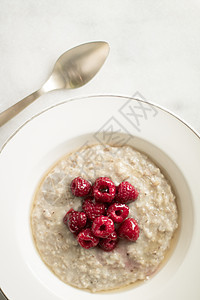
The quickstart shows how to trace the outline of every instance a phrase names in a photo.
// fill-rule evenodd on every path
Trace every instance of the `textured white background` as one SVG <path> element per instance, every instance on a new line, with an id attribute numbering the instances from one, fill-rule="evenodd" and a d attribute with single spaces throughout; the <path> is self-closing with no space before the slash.
<path id="1" fill-rule="evenodd" d="M 114 94 L 131 96 L 139 92 L 148 100 L 163 106 L 177 114 L 192 126 L 196 131 L 200 132 L 200 0 L 194 0 L 103 0 L 99 1 L 95 0 L 45 0 L 0 0 L 0 112 L 39 88 L 48 77 L 57 58 L 66 50 L 82 43 L 99 40 L 106 40 L 110 45 L 110 54 L 104 66 L 93 80 L 85 86 L 76 90 L 55 91 L 43 96 L 7 124 L 0 128 L 0 147 L 9 136 L 22 124 L 33 115 L 54 104 L 75 96 L 102 94 Z"/>

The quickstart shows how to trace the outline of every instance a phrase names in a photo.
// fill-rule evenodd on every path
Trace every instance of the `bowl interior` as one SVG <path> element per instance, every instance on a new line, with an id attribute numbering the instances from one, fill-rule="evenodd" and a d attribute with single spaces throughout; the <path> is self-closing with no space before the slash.
<path id="1" fill-rule="evenodd" d="M 166 257 L 158 270 L 150 280 L 144 283 L 144 286 L 138 284 L 120 290 L 112 291 L 111 295 L 114 293 L 128 292 L 132 289 L 148 287 L 148 290 L 153 291 L 152 286 L 159 284 L 159 287 L 163 285 L 171 278 L 172 278 L 183 261 L 188 249 L 192 235 L 193 229 L 193 212 L 192 197 L 186 180 L 177 166 L 166 153 L 154 145 L 143 139 L 133 136 L 126 142 L 127 135 L 123 134 L 120 134 L 120 142 L 113 146 L 118 146 L 122 145 L 122 141 L 147 155 L 154 161 L 168 179 L 173 188 L 176 198 L 179 214 L 179 227 L 172 241 L 170 249 Z M 23 202 L 23 208 L 19 208 L 17 225 L 18 223 L 19 240 L 20 238 L 19 244 L 29 266 L 37 278 L 39 278 L 57 294 L 57 290 L 55 282 L 57 283 L 60 290 L 60 283 L 62 286 L 62 290 L 66 290 L 66 288 L 73 289 L 73 293 L 80 293 L 80 291 L 68 286 L 64 285 L 55 277 L 43 263 L 36 250 L 31 234 L 30 221 L 31 201 L 29 201 L 26 206 Z M 43 176 L 50 167 L 65 154 L 75 150 L 78 151 L 83 147 L 98 143 L 94 137 L 95 133 L 89 133 L 89 134 L 78 136 L 63 143 L 50 150 L 45 154 L 45 158 L 41 157 L 38 163 L 29 175 L 24 178 L 26 188 L 23 198 L 27 199 L 28 198 L 33 200 L 37 185 Z M 20 220 L 26 220 L 26 225 L 24 228 L 24 223 Z M 25 240 L 27 244 L 25 248 L 24 246 Z"/>

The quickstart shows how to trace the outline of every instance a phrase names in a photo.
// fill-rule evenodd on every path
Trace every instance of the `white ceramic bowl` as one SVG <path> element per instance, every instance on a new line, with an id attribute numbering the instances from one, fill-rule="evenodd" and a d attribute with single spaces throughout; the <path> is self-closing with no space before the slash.
<path id="1" fill-rule="evenodd" d="M 1 190 L 0 229 L 1 235 L 0 276 L 1 288 L 10 300 L 32 300 L 39 299 L 46 300 L 83 299 L 99 299 L 107 297 L 112 300 L 120 300 L 124 297 L 143 300 L 198 299 L 200 293 L 198 280 L 200 267 L 199 262 L 200 245 L 199 241 L 200 231 L 200 207 L 199 202 L 200 196 L 199 181 L 200 159 L 200 139 L 199 135 L 175 115 L 155 105 L 139 100 L 117 96 L 108 96 L 104 95 L 68 100 L 45 111 L 30 120 L 20 128 L 16 132 L 6 143 L 3 147 L 0 154 L 0 176 Z M 136 287 L 115 292 L 93 294 L 68 286 L 61 281 L 44 265 L 35 248 L 32 238 L 30 226 L 30 208 L 37 185 L 45 172 L 52 164 L 69 151 L 79 148 L 88 143 L 108 143 L 118 145 L 129 144 L 151 157 L 160 167 L 170 180 L 177 196 L 178 207 L 180 215 L 180 227 L 176 243 L 168 260 L 158 273 L 145 283 Z"/>

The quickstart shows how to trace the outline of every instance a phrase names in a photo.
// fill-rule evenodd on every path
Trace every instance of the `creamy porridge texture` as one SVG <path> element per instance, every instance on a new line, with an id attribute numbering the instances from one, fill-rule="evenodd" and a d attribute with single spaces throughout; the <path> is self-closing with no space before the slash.
<path id="1" fill-rule="evenodd" d="M 51 270 L 63 281 L 78 288 L 88 289 L 94 291 L 108 290 L 122 287 L 139 280 L 144 280 L 156 271 L 163 260 L 175 231 L 178 226 L 178 213 L 174 195 L 168 182 L 159 169 L 148 157 L 129 146 L 117 147 L 95 145 L 69 154 L 56 164 L 45 177 L 39 187 L 35 197 L 31 217 L 31 221 L 33 236 L 38 250 L 42 259 Z M 129 204 L 129 216 L 137 220 L 140 228 L 140 236 L 136 242 L 121 240 L 113 251 L 105 252 L 98 248 L 85 249 L 80 246 L 72 233 L 68 230 L 63 222 L 63 217 L 70 208 L 81 210 L 82 199 L 73 196 L 70 190 L 71 181 L 78 176 L 85 178 L 93 183 L 99 177 L 109 177 L 117 185 L 126 180 L 136 187 L 139 192 L 138 200 Z"/>

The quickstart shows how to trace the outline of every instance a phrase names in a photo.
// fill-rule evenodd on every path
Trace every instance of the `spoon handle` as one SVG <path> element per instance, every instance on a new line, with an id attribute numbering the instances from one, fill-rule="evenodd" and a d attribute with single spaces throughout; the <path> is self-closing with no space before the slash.
<path id="1" fill-rule="evenodd" d="M 0 113 L 0 127 L 3 125 L 15 116 L 30 104 L 33 102 L 43 94 L 42 90 L 39 90 L 35 92 L 24 98 L 15 104 L 4 111 Z"/>

